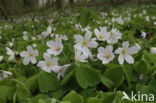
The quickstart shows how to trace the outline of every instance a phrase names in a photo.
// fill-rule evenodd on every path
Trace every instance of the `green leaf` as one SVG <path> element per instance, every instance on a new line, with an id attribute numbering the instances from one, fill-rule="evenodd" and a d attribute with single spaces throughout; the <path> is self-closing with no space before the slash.
<path id="1" fill-rule="evenodd" d="M 0 103 L 6 103 L 6 101 L 5 97 L 0 96 Z"/>
<path id="2" fill-rule="evenodd" d="M 130 65 L 126 65 L 124 66 L 123 67 L 124 73 L 128 82 L 135 81 L 137 80 L 137 76 L 135 72 L 134 74 L 134 66 Z"/>
<path id="3" fill-rule="evenodd" d="M 63 102 L 58 102 L 61 103 L 72 103 L 69 101 L 61 101 Z"/>
<path id="4" fill-rule="evenodd" d="M 137 62 L 135 68 L 135 70 L 139 73 L 146 73 L 148 69 L 148 67 L 145 61 L 144 60 L 140 60 L 142 61 Z"/>
<path id="5" fill-rule="evenodd" d="M 137 83 L 136 90 L 143 94 L 154 94 L 155 96 L 156 92 L 155 89 L 154 89 L 150 86 L 146 85 L 138 84 Z"/>
<path id="6" fill-rule="evenodd" d="M 29 97 L 28 103 L 38 103 L 39 100 L 45 100 L 49 97 L 46 95 L 42 94 L 38 94 L 37 96 L 30 98 Z"/>
<path id="7" fill-rule="evenodd" d="M 66 84 L 73 75 L 74 74 L 74 70 L 71 71 L 65 76 L 61 82 L 61 86 L 62 85 Z"/>
<path id="8" fill-rule="evenodd" d="M 43 71 L 41 71 L 38 77 L 39 89 L 40 91 L 44 93 L 47 92 L 56 90 L 59 86 L 59 82 L 55 75 L 53 74 L 48 73 Z"/>
<path id="9" fill-rule="evenodd" d="M 30 77 L 26 82 L 26 84 L 25 84 L 27 88 L 31 89 L 35 89 L 37 86 L 38 85 L 37 82 L 38 75 L 37 75 Z"/>
<path id="10" fill-rule="evenodd" d="M 87 103 L 103 103 L 103 100 L 95 97 L 90 97 L 89 99 L 88 97 Z"/>
<path id="11" fill-rule="evenodd" d="M 123 70 L 121 66 L 119 66 L 115 68 L 109 68 L 105 71 L 104 76 L 110 80 L 113 81 L 114 85 L 113 87 L 117 88 L 123 81 L 124 79 L 124 74 Z"/>
<path id="12" fill-rule="evenodd" d="M 145 52 L 144 54 L 146 54 L 144 56 L 145 60 L 149 63 L 152 63 L 156 65 L 156 55 L 154 54 L 149 53 Z M 150 65 L 152 64 L 148 64 Z"/>
<path id="13" fill-rule="evenodd" d="M 30 91 L 26 88 L 21 86 L 17 86 L 17 90 L 18 100 L 23 100 L 30 96 Z"/>
<path id="14" fill-rule="evenodd" d="M 76 79 L 79 84 L 82 88 L 85 88 L 94 86 L 100 82 L 100 75 L 96 70 L 92 68 L 87 64 L 78 64 L 76 68 Z"/>
<path id="15" fill-rule="evenodd" d="M 0 101 L 1 101 L 1 98 L 2 100 L 9 99 L 9 100 L 12 99 L 12 97 L 15 91 L 15 88 L 14 87 L 4 86 L 2 85 L 0 86 Z M 2 102 L 2 103 L 4 103 Z M 0 102 L 1 103 L 1 102 Z"/>
<path id="16" fill-rule="evenodd" d="M 103 75 L 101 78 L 102 83 L 108 88 L 111 88 L 109 89 L 113 88 L 114 84 L 114 82 Z"/>
<path id="17" fill-rule="evenodd" d="M 153 79 L 149 82 L 148 87 L 149 87 L 156 91 L 156 79 Z"/>
<path id="18" fill-rule="evenodd" d="M 121 99 L 123 95 L 121 92 L 102 92 L 99 94 L 103 101 L 102 103 L 121 103 Z"/>
<path id="19" fill-rule="evenodd" d="M 5 86 L 0 86 L 0 103 L 6 103 L 7 98 L 6 97 L 9 91 L 9 88 Z"/>
<path id="20" fill-rule="evenodd" d="M 65 89 L 57 89 L 57 90 L 51 93 L 51 96 L 54 98 L 59 99 L 63 97 L 65 93 L 64 90 Z"/>
<path id="21" fill-rule="evenodd" d="M 66 101 L 71 101 L 73 103 L 83 103 L 84 102 L 83 97 L 79 95 L 79 94 L 74 91 L 71 92 L 64 97 L 63 100 Z"/>

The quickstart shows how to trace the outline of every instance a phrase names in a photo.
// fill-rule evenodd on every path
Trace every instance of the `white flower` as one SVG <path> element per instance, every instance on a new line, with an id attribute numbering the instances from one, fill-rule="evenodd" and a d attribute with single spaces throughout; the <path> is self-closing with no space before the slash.
<path id="1" fill-rule="evenodd" d="M 41 33 L 41 37 L 46 37 L 51 36 L 52 37 L 53 36 L 52 31 L 52 27 L 49 25 L 47 28 L 47 30 Z"/>
<path id="2" fill-rule="evenodd" d="M 21 57 L 24 57 L 23 62 L 24 65 L 26 65 L 30 63 L 30 62 L 34 64 L 37 62 L 36 57 L 37 55 L 38 57 L 38 51 L 33 49 L 32 46 L 27 46 L 27 51 L 22 51 L 20 54 Z"/>
<path id="3" fill-rule="evenodd" d="M 90 31 L 91 27 L 90 29 L 90 26 L 86 26 L 85 29 L 84 27 L 82 31 L 86 31 L 84 32 Z"/>
<path id="4" fill-rule="evenodd" d="M 95 28 L 94 32 L 98 40 L 102 41 L 106 41 L 108 37 L 108 35 L 107 28 L 105 27 L 101 27 L 100 30 L 96 29 Z"/>
<path id="5" fill-rule="evenodd" d="M 75 28 L 78 30 L 83 30 L 83 28 L 81 24 L 75 24 Z"/>
<path id="6" fill-rule="evenodd" d="M 120 40 L 121 38 L 121 33 L 116 29 L 112 29 L 109 33 L 108 40 L 107 38 L 107 43 L 112 44 L 117 43 L 119 38 Z"/>
<path id="7" fill-rule="evenodd" d="M 24 40 L 28 40 L 29 36 L 26 34 L 24 34 L 23 37 Z"/>
<path id="8" fill-rule="evenodd" d="M 113 60 L 115 57 L 113 53 L 113 47 L 110 45 L 105 48 L 102 47 L 98 48 L 98 52 L 97 56 L 101 61 L 102 59 L 102 63 L 105 64 L 106 64 Z"/>
<path id="9" fill-rule="evenodd" d="M 147 16 L 145 17 L 146 21 L 150 21 L 150 20 L 149 16 Z"/>
<path id="10" fill-rule="evenodd" d="M 56 37 L 55 41 L 49 41 L 48 40 L 47 45 L 50 49 L 49 49 L 46 51 L 50 54 L 56 55 L 55 56 L 60 54 L 63 50 L 63 46 L 62 41 L 60 38 Z"/>
<path id="11" fill-rule="evenodd" d="M 36 40 L 36 37 L 32 37 L 32 40 Z"/>
<path id="12" fill-rule="evenodd" d="M 12 47 L 14 43 L 12 42 L 8 42 L 8 44 L 11 48 Z"/>
<path id="13" fill-rule="evenodd" d="M 143 32 L 142 31 L 141 35 L 143 39 L 145 39 L 147 35 L 147 33 Z"/>
<path id="14" fill-rule="evenodd" d="M 155 54 L 156 54 L 156 47 L 151 47 L 150 49 L 150 53 Z"/>
<path id="15" fill-rule="evenodd" d="M 143 10 L 143 14 L 146 14 L 147 13 L 146 10 Z"/>
<path id="16" fill-rule="evenodd" d="M 32 44 L 33 47 L 36 47 L 38 45 L 36 44 Z"/>
<path id="17" fill-rule="evenodd" d="M 7 78 L 12 75 L 12 72 L 5 71 L 1 71 L 3 72 L 0 74 L 0 80 L 2 80 L 6 78 Z"/>
<path id="18" fill-rule="evenodd" d="M 60 38 L 62 40 L 68 40 L 67 36 L 65 35 L 56 35 L 56 37 Z"/>
<path id="19" fill-rule="evenodd" d="M 98 45 L 97 41 L 96 43 L 96 38 L 91 38 L 92 35 L 90 31 L 87 31 L 85 35 L 85 37 L 84 37 L 80 35 L 74 35 L 74 37 L 76 41 L 75 40 L 76 44 L 74 45 L 75 49 L 77 49 L 81 51 L 85 52 L 89 55 L 88 56 L 92 57 L 92 55 L 89 49 L 90 48 L 96 48 Z"/>
<path id="20" fill-rule="evenodd" d="M 0 56 L 0 62 L 3 60 L 3 56 Z"/>
<path id="21" fill-rule="evenodd" d="M 57 72 L 57 77 L 59 81 L 61 77 L 64 77 L 64 73 L 65 73 L 69 66 L 71 66 L 71 64 L 67 64 L 62 66 L 61 67 Z"/>
<path id="22" fill-rule="evenodd" d="M 117 22 L 119 24 L 123 25 L 124 23 L 123 19 L 120 17 L 116 17 L 118 18 L 112 18 L 112 22 Z"/>
<path id="23" fill-rule="evenodd" d="M 80 50 L 75 49 L 75 60 L 77 61 L 84 62 L 88 61 L 86 59 L 88 58 L 88 54 L 87 54 L 84 52 Z"/>
<path id="24" fill-rule="evenodd" d="M 129 47 L 129 43 L 130 42 L 127 41 L 123 42 L 122 47 L 121 49 L 121 47 L 116 50 L 115 53 L 118 54 L 119 54 L 118 60 L 120 64 L 123 64 L 124 62 L 124 60 L 130 64 L 133 64 L 134 62 L 134 60 L 132 56 L 131 55 L 138 53 L 139 50 L 138 47 L 134 46 L 133 47 Z"/>
<path id="25" fill-rule="evenodd" d="M 23 34 L 28 34 L 28 32 L 27 31 L 23 31 Z"/>
<path id="26" fill-rule="evenodd" d="M 28 40 L 29 36 L 26 34 L 28 34 L 25 30 L 23 33 L 23 38 L 24 40 Z"/>
<path id="27" fill-rule="evenodd" d="M 90 31 L 90 26 L 86 26 L 84 29 L 81 24 L 75 24 L 75 28 L 78 30 L 80 30 L 84 32 Z"/>
<path id="28" fill-rule="evenodd" d="M 137 43 L 135 43 L 135 46 L 139 49 L 137 50 L 141 50 L 141 46 Z"/>
<path id="29" fill-rule="evenodd" d="M 13 43 L 15 40 L 15 38 L 14 38 L 11 39 Z"/>
<path id="30" fill-rule="evenodd" d="M 6 47 L 7 52 L 7 56 L 8 54 L 9 56 L 8 60 L 14 60 L 15 58 L 15 54 L 16 56 L 17 52 L 12 51 L 10 48 Z"/>
<path id="31" fill-rule="evenodd" d="M 48 54 L 44 54 L 44 61 L 40 61 L 37 65 L 39 67 L 43 70 L 50 73 L 51 72 L 55 72 L 55 73 L 59 71 L 61 67 L 62 66 L 58 66 L 58 58 L 56 57 L 50 58 L 52 57 Z"/>

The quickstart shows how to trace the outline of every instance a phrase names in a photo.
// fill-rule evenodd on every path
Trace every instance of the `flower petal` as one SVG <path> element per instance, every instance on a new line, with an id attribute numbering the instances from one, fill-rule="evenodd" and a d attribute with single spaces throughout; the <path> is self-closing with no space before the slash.
<path id="1" fill-rule="evenodd" d="M 109 44 L 106 48 L 107 51 L 112 52 L 113 51 L 113 47 L 110 45 Z"/>
<path id="2" fill-rule="evenodd" d="M 101 47 L 99 47 L 98 50 L 99 53 L 104 53 L 105 52 L 105 48 Z"/>
<path id="3" fill-rule="evenodd" d="M 37 65 L 37 66 L 42 68 L 45 64 L 45 61 L 40 61 Z"/>
<path id="4" fill-rule="evenodd" d="M 78 42 L 83 41 L 83 37 L 80 35 L 74 35 L 74 37 L 77 43 Z"/>
<path id="5" fill-rule="evenodd" d="M 92 33 L 91 31 L 86 31 L 85 38 L 85 40 L 89 41 L 91 39 Z"/>
<path id="6" fill-rule="evenodd" d="M 132 56 L 130 55 L 125 55 L 125 59 L 129 64 L 133 64 L 134 62 L 134 60 Z"/>
<path id="7" fill-rule="evenodd" d="M 54 66 L 51 68 L 51 72 L 52 70 L 53 72 L 58 73 L 62 67 L 60 66 Z"/>
<path id="8" fill-rule="evenodd" d="M 138 47 L 134 46 L 129 48 L 128 49 L 129 54 L 134 54 L 138 53 L 139 50 Z"/>
<path id="9" fill-rule="evenodd" d="M 122 48 L 117 48 L 119 49 L 115 50 L 115 54 L 120 54 L 122 52 Z"/>
<path id="10" fill-rule="evenodd" d="M 27 51 L 22 51 L 20 54 L 21 57 L 27 57 L 28 55 Z"/>
<path id="11" fill-rule="evenodd" d="M 124 48 L 128 48 L 129 47 L 129 43 L 130 42 L 127 41 L 123 42 L 122 47 Z"/>
<path id="12" fill-rule="evenodd" d="M 92 48 L 96 48 L 98 45 L 99 44 L 95 41 L 90 41 L 88 45 L 88 47 Z"/>
<path id="13" fill-rule="evenodd" d="M 32 46 L 27 46 L 27 50 L 29 51 L 33 51 L 33 50 Z"/>
<path id="14" fill-rule="evenodd" d="M 35 64 L 37 62 L 35 57 L 31 58 L 32 65 L 33 64 Z"/>
<path id="15" fill-rule="evenodd" d="M 55 42 L 53 41 L 48 41 L 47 44 L 48 47 L 52 48 L 55 44 Z"/>
<path id="16" fill-rule="evenodd" d="M 47 29 L 47 33 L 50 34 L 52 30 L 52 27 L 49 25 Z"/>
<path id="17" fill-rule="evenodd" d="M 118 58 L 119 63 L 122 64 L 124 63 L 124 56 L 120 54 Z"/>
<path id="18" fill-rule="evenodd" d="M 23 63 L 24 65 L 28 65 L 30 61 L 30 58 L 27 57 L 23 59 Z"/>
<path id="19" fill-rule="evenodd" d="M 94 32 L 97 37 L 100 33 L 98 29 L 95 29 Z"/>

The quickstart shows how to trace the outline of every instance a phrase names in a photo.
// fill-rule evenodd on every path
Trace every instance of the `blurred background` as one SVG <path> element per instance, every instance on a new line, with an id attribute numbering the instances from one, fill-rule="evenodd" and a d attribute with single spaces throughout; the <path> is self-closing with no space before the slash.
<path id="1" fill-rule="evenodd" d="M 0 16 L 5 18 L 6 20 L 8 16 L 18 15 L 22 15 L 26 13 L 35 12 L 42 12 L 46 11 L 50 9 L 55 9 L 55 10 L 59 9 L 62 10 L 69 9 L 75 7 L 87 6 L 88 7 L 102 7 L 115 6 L 119 5 L 130 4 L 132 3 L 137 5 L 146 4 L 156 4 L 156 0 L 0 0 Z"/>

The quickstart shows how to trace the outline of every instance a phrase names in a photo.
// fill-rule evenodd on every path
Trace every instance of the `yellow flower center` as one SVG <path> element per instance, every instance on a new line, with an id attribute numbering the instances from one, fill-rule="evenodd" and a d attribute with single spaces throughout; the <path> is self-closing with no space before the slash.
<path id="1" fill-rule="evenodd" d="M 108 59 L 112 56 L 108 53 L 105 53 L 104 56 L 104 58 Z"/>
<path id="2" fill-rule="evenodd" d="M 56 51 L 60 51 L 61 49 L 61 47 L 59 46 L 55 48 Z"/>
<path id="3" fill-rule="evenodd" d="M 112 31 L 110 34 L 111 37 L 114 37 L 115 35 L 114 31 L 113 33 Z"/>
<path id="4" fill-rule="evenodd" d="M 30 52 L 28 55 L 30 57 L 34 57 L 34 54 Z"/>
<path id="5" fill-rule="evenodd" d="M 48 61 L 47 60 L 46 65 L 48 67 L 50 67 L 54 64 L 52 62 Z"/>
<path id="6" fill-rule="evenodd" d="M 82 44 L 83 46 L 87 46 L 89 42 L 90 41 L 83 41 Z"/>
<path id="7" fill-rule="evenodd" d="M 123 49 L 122 52 L 123 55 L 126 55 L 128 53 L 128 49 Z"/>
<path id="8" fill-rule="evenodd" d="M 99 36 L 99 39 L 104 39 L 104 37 L 101 33 Z"/>

